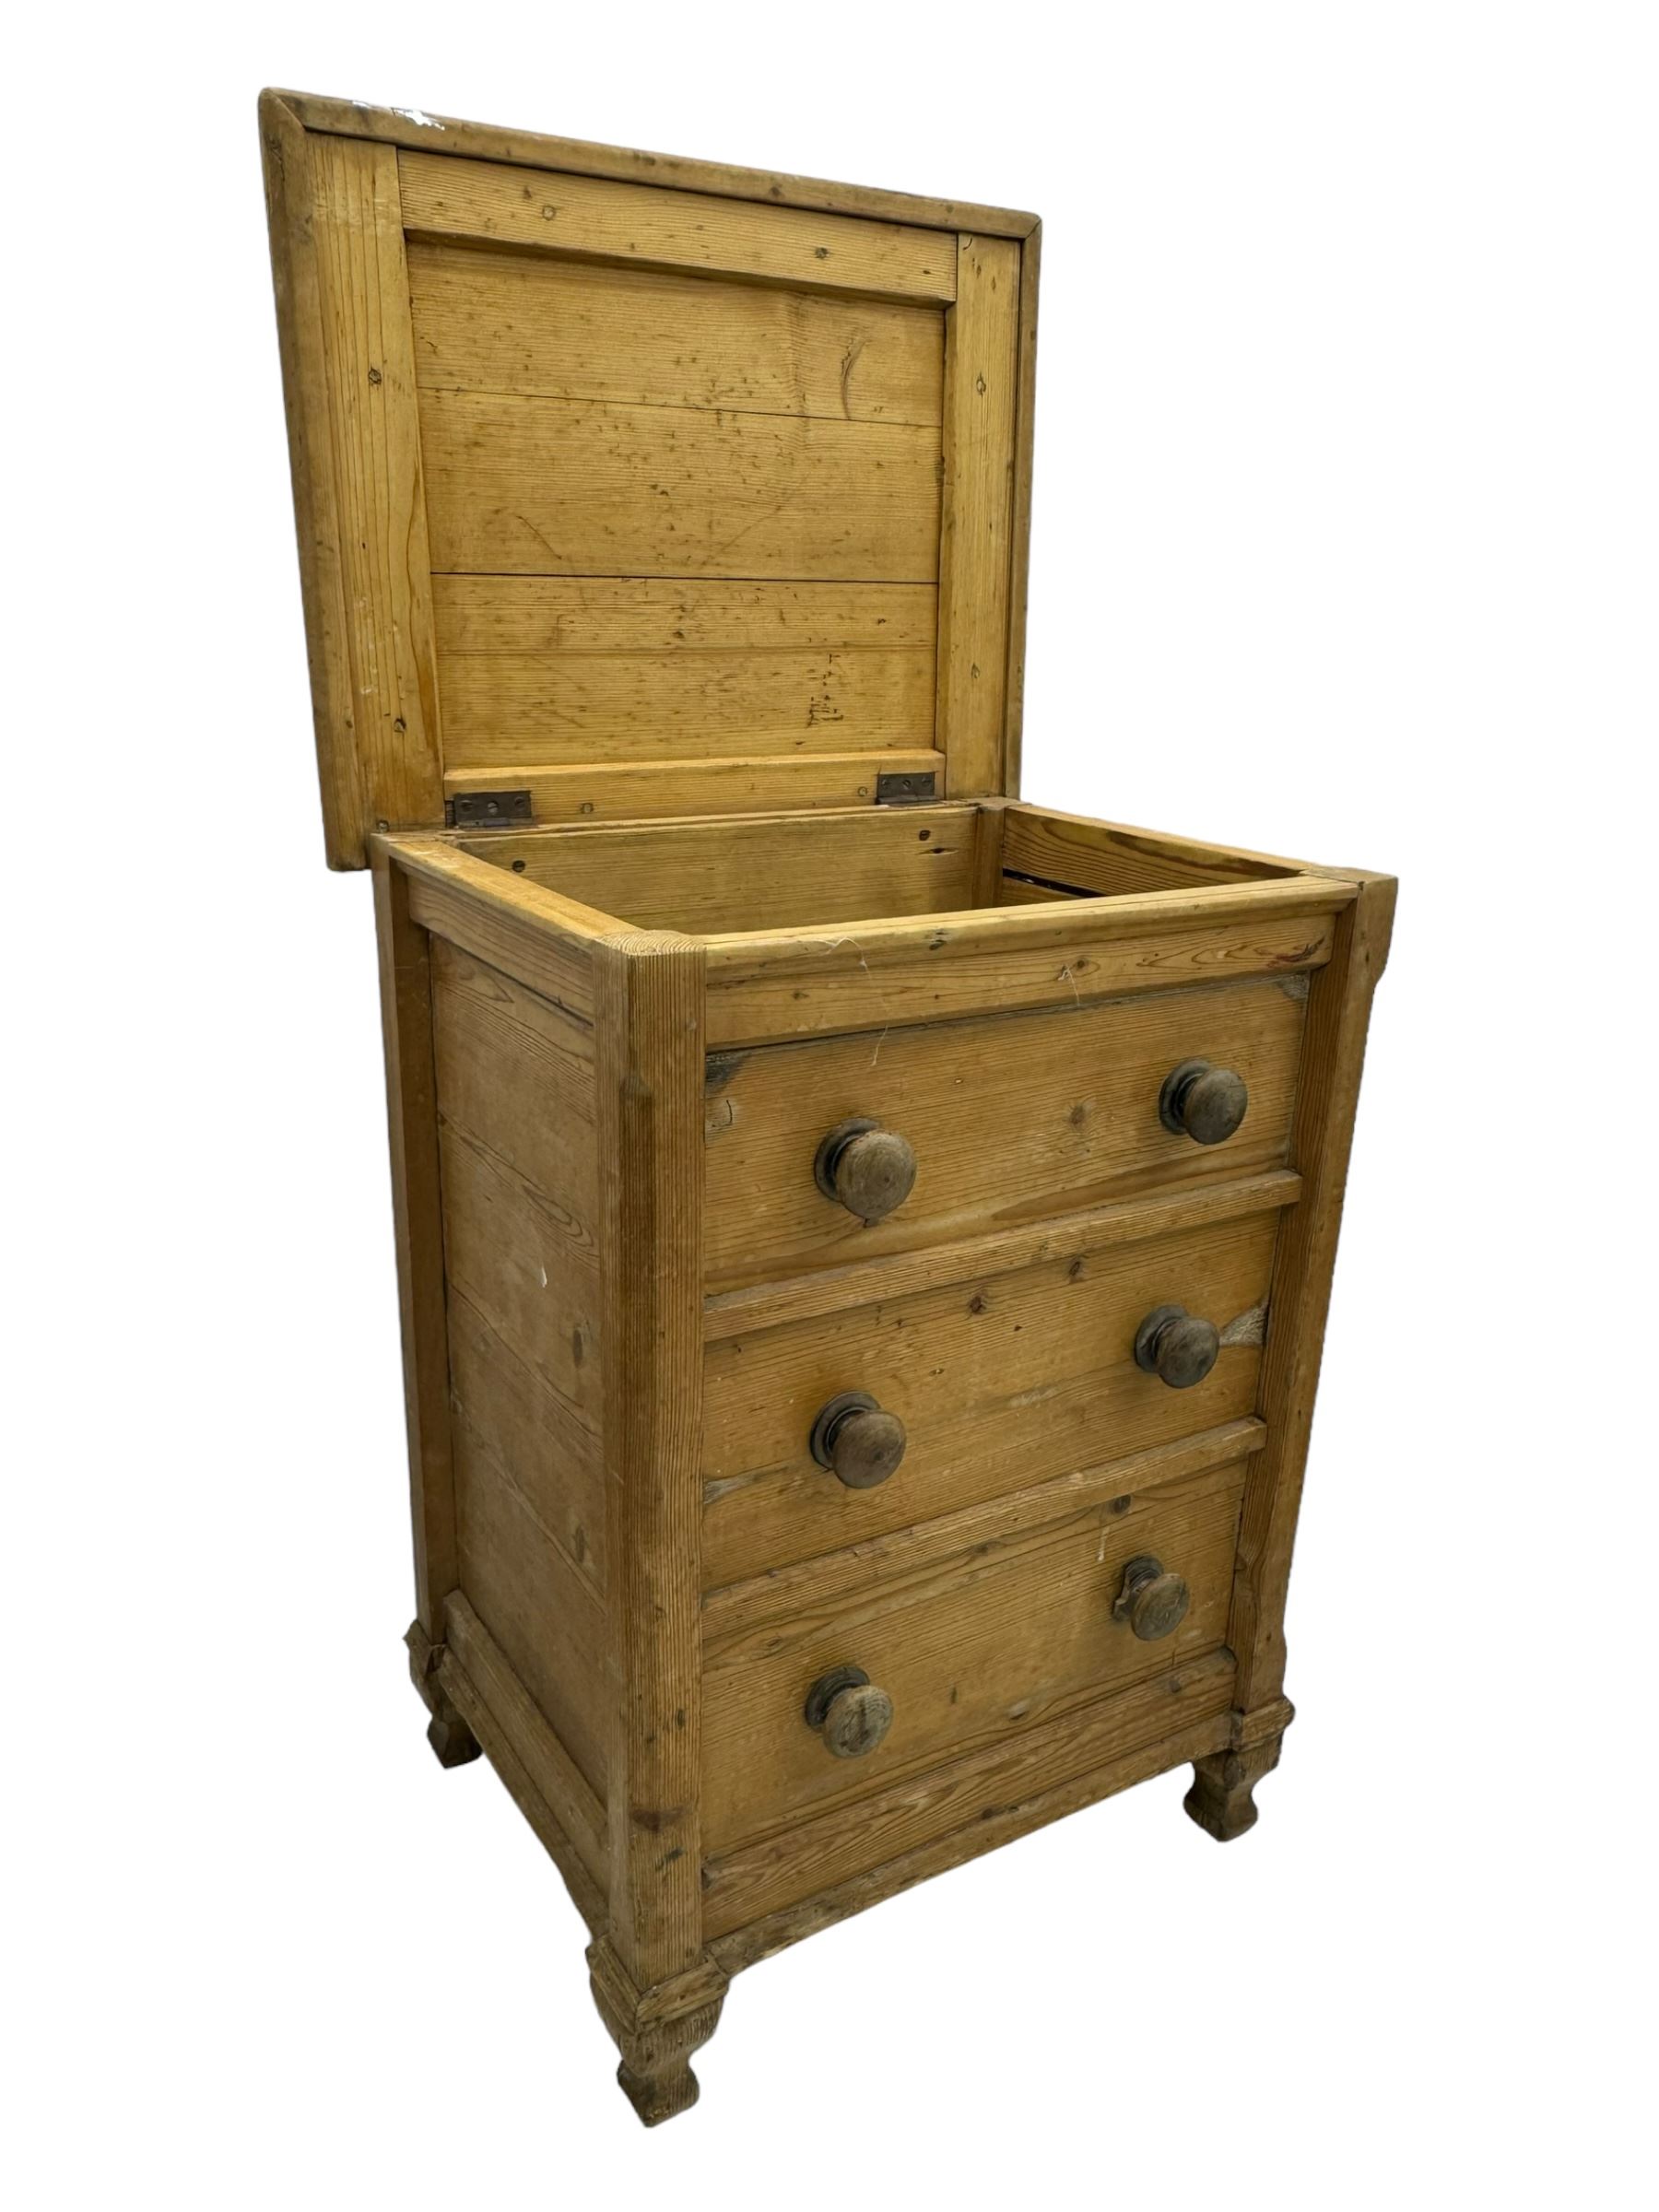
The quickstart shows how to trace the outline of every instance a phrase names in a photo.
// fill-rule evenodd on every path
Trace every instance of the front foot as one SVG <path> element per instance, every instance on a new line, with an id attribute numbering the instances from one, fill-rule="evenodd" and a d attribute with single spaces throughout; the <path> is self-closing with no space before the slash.
<path id="1" fill-rule="evenodd" d="M 405 1639 L 409 1653 L 411 1679 L 431 1716 L 427 1732 L 428 1741 L 441 1765 L 447 1770 L 471 1762 L 480 1757 L 481 1746 L 441 1687 L 436 1675 L 442 1647 L 431 1643 L 417 1623 L 412 1625 Z"/>
<path id="2" fill-rule="evenodd" d="M 427 1731 L 427 1738 L 441 1766 L 451 1769 L 471 1762 L 481 1755 L 481 1745 L 441 1689 L 435 1691 L 431 1717 Z"/>
<path id="3" fill-rule="evenodd" d="M 1185 1811 L 1197 1825 L 1220 1842 L 1230 1841 L 1247 1832 L 1259 1818 L 1253 1794 L 1255 1786 L 1277 1765 L 1283 1738 L 1282 1731 L 1248 1748 L 1227 1751 L 1197 1759 L 1194 1765 L 1194 1781 L 1183 1802 Z"/>
<path id="4" fill-rule="evenodd" d="M 698 2100 L 700 2088 L 689 2063 L 692 2054 L 712 2036 L 719 2020 L 726 1985 L 726 1975 L 708 1962 L 643 1993 L 638 1990 L 608 1943 L 601 1939 L 588 1952 L 593 1994 L 601 2017 L 622 2053 L 617 2080 L 644 2125 L 653 2126 L 689 2109 Z"/>

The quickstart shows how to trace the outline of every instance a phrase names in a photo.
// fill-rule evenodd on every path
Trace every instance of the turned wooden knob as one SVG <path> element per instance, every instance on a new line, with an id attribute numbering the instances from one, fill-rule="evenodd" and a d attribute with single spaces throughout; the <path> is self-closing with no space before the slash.
<path id="1" fill-rule="evenodd" d="M 1240 1127 L 1248 1111 L 1249 1094 L 1243 1079 L 1233 1070 L 1215 1066 L 1201 1058 L 1182 1062 L 1166 1077 L 1159 1099 L 1159 1120 L 1172 1134 L 1184 1135 L 1202 1145 L 1215 1145 L 1230 1139 Z"/>
<path id="2" fill-rule="evenodd" d="M 842 1484 L 856 1490 L 876 1487 L 888 1479 L 898 1468 L 906 1449 L 907 1432 L 900 1418 L 881 1408 L 876 1399 L 865 1392 L 847 1392 L 831 1398 L 817 1416 L 810 1436 L 811 1453 L 819 1465 L 831 1470 Z"/>
<path id="3" fill-rule="evenodd" d="M 1184 1389 L 1202 1382 L 1215 1367 L 1220 1347 L 1219 1332 L 1212 1323 L 1188 1314 L 1182 1306 L 1171 1304 L 1154 1309 L 1141 1323 L 1135 1340 L 1134 1354 L 1137 1366 L 1172 1388 Z"/>
<path id="4" fill-rule="evenodd" d="M 1139 1555 L 1127 1562 L 1120 1593 L 1112 1606 L 1113 1619 L 1127 1623 L 1137 1639 L 1153 1641 L 1171 1634 L 1183 1619 L 1190 1606 L 1190 1590 L 1182 1577 L 1165 1570 L 1159 1560 L 1150 1555 Z"/>
<path id="5" fill-rule="evenodd" d="M 905 1137 L 869 1120 L 859 1118 L 841 1123 L 821 1140 L 815 1163 L 815 1176 L 820 1191 L 868 1224 L 881 1219 L 904 1202 L 912 1189 L 916 1173 L 915 1154 Z"/>
<path id="6" fill-rule="evenodd" d="M 807 1725 L 820 1734 L 830 1753 L 840 1758 L 862 1757 L 877 1748 L 888 1733 L 893 1718 L 893 1704 L 887 1692 L 871 1684 L 864 1670 L 851 1665 L 834 1668 L 814 1683 L 803 1711 Z"/>

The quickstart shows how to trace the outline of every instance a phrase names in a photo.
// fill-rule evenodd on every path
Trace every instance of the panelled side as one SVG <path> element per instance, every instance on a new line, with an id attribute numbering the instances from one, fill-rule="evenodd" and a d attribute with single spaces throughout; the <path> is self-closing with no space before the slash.
<path id="1" fill-rule="evenodd" d="M 496 969 L 441 938 L 433 940 L 433 1027 L 444 1217 L 458 1583 L 465 1600 L 597 1797 L 605 1797 L 607 1757 L 606 1516 L 601 1453 L 601 1309 L 597 1244 L 598 1170 L 593 1030 Z"/>

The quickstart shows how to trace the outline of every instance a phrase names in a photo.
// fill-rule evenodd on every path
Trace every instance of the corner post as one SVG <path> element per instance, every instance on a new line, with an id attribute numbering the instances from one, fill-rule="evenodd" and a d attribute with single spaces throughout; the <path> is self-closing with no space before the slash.
<path id="1" fill-rule="evenodd" d="M 415 1554 L 416 1622 L 423 1649 L 442 1646 L 444 1602 L 459 1581 L 450 1419 L 450 1379 L 429 935 L 411 917 L 408 878 L 383 840 L 371 844 L 381 983 L 393 1197 Z"/>
<path id="2" fill-rule="evenodd" d="M 1359 892 L 1338 917 L 1332 959 L 1312 978 L 1293 1125 L 1291 1165 L 1302 1175 L 1302 1194 L 1283 1221 L 1275 1255 L 1258 1411 L 1267 1429 L 1266 1443 L 1253 1462 L 1243 1501 L 1228 1641 L 1238 1657 L 1236 1740 L 1253 1741 L 1281 1700 L 1285 1668 L 1284 1614 L 1334 1271 L 1372 994 L 1387 960 L 1397 887 L 1394 878 L 1349 871 Z"/>
<path id="3" fill-rule="evenodd" d="M 716 2026 L 726 1977 L 703 1956 L 698 1804 L 700 1778 L 700 1453 L 702 1351 L 704 958 L 700 944 L 665 933 L 642 933 L 608 941 L 595 955 L 606 1531 L 612 1588 L 614 1704 L 608 1793 L 611 1865 L 609 1928 L 588 1953 L 595 2003 L 622 2052 L 618 2081 L 647 2125 L 688 2109 L 699 2093 L 688 2058 Z"/>

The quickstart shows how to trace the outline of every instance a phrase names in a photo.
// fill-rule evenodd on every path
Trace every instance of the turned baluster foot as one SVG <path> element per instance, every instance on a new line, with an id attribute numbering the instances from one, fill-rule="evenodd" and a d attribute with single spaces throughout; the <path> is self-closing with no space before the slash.
<path id="1" fill-rule="evenodd" d="M 1253 1794 L 1255 1785 L 1277 1766 L 1283 1738 L 1280 1732 L 1246 1749 L 1229 1750 L 1195 1760 L 1194 1783 L 1183 1802 L 1189 1817 L 1216 1840 L 1226 1842 L 1242 1835 L 1254 1825 L 1259 1815 Z"/>
<path id="2" fill-rule="evenodd" d="M 707 1963 L 646 1991 L 639 1991 L 607 1942 L 600 1940 L 588 1952 L 592 1991 L 600 2016 L 622 2054 L 617 2080 L 643 2124 L 652 2127 L 690 2108 L 698 2100 L 700 2087 L 689 2063 L 692 2054 L 712 2036 L 720 2018 L 726 1984 L 724 1973 Z"/>

